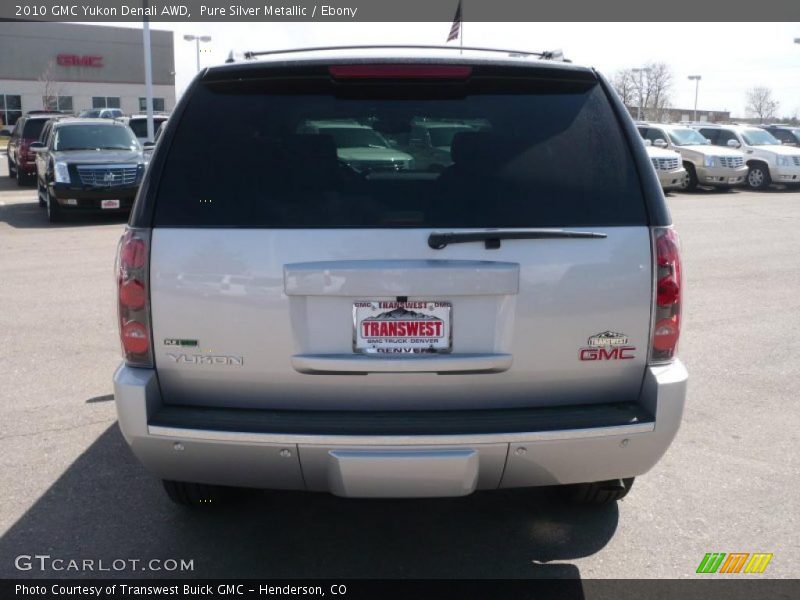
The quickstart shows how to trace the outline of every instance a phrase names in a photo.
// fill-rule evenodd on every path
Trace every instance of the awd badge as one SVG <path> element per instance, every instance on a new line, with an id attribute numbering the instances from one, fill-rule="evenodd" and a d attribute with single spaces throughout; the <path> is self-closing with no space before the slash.
<path id="1" fill-rule="evenodd" d="M 198 347 L 198 340 L 190 339 L 167 338 L 163 340 L 165 346 L 193 347 Z"/>

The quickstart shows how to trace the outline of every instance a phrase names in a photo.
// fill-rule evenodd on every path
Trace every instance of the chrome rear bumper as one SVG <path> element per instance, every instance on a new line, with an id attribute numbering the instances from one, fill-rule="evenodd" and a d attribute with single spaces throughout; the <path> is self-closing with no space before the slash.
<path id="1" fill-rule="evenodd" d="M 577 416 L 555 420 L 518 418 L 518 423 L 530 425 L 526 430 L 514 431 L 500 421 L 487 419 L 487 433 L 480 432 L 469 418 L 458 422 L 463 431 L 431 427 L 416 433 L 389 424 L 375 425 L 380 434 L 367 433 L 371 422 L 349 422 L 348 428 L 309 425 L 309 433 L 298 432 L 297 427 L 267 420 L 253 424 L 252 414 L 239 424 L 227 415 L 220 421 L 207 420 L 214 416 L 188 410 L 183 424 L 180 411 L 163 407 L 154 370 L 119 367 L 114 377 L 116 403 L 121 431 L 138 459 L 157 476 L 167 479 L 246 487 L 324 491 L 351 497 L 406 497 L 466 495 L 474 490 L 564 484 L 632 477 L 643 474 L 659 460 L 678 431 L 686 395 L 687 373 L 682 363 L 676 361 L 668 365 L 648 368 L 638 406 L 642 416 L 623 415 L 623 423 L 613 423 L 606 412 L 596 409 L 597 425 Z"/>

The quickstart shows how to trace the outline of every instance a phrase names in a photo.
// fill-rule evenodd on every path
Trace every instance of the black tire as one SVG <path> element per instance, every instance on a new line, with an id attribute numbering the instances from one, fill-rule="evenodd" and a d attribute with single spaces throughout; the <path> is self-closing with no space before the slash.
<path id="1" fill-rule="evenodd" d="M 8 177 L 12 178 L 16 176 L 16 174 L 13 168 L 13 164 L 11 160 L 9 155 L 7 155 Z"/>
<path id="2" fill-rule="evenodd" d="M 693 165 L 689 163 L 684 163 L 687 172 L 687 176 L 684 181 L 684 184 L 681 189 L 688 192 L 692 192 L 696 190 L 698 185 L 698 180 L 695 169 Z"/>
<path id="3" fill-rule="evenodd" d="M 754 190 L 765 190 L 771 183 L 771 179 L 768 167 L 762 163 L 755 163 L 750 166 L 746 181 L 749 189 Z"/>
<path id="4" fill-rule="evenodd" d="M 162 480 L 163 486 L 170 500 L 178 505 L 190 507 L 211 506 L 218 504 L 227 498 L 226 489 L 219 486 L 198 483 L 174 481 L 170 480 Z"/>
<path id="5" fill-rule="evenodd" d="M 625 497 L 629 492 L 634 482 L 634 478 L 625 478 L 627 479 L 587 483 L 564 486 L 562 492 L 565 498 L 569 503 L 579 505 L 602 505 L 617 501 Z"/>
<path id="6" fill-rule="evenodd" d="M 55 198 L 46 189 L 46 206 L 48 219 L 50 223 L 56 223 L 64 221 L 64 215 L 63 211 Z"/>

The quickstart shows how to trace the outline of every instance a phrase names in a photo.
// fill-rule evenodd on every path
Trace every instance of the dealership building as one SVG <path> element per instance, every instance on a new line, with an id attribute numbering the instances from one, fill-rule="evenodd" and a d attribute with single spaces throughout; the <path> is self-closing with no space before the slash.
<path id="1" fill-rule="evenodd" d="M 142 29 L 60 23 L 0 21 L 0 118 L 5 126 L 13 124 L 19 116 L 29 111 L 47 108 L 73 113 L 90 108 L 120 108 L 126 115 L 145 111 L 145 83 Z M 175 103 L 173 35 L 171 31 L 151 30 L 152 64 L 154 111 L 170 111 Z"/>

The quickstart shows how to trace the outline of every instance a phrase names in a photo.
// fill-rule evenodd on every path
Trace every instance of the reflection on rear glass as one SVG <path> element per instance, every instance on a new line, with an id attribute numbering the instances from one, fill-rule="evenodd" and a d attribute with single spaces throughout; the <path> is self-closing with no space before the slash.
<path id="1" fill-rule="evenodd" d="M 157 192 L 154 219 L 156 226 L 195 227 L 199 226 L 296 228 L 373 227 L 559 227 L 645 224 L 646 218 L 639 179 L 605 93 L 596 85 L 550 85 L 545 92 L 519 90 L 518 84 L 506 94 L 498 82 L 490 93 L 468 93 L 455 97 L 405 93 L 397 86 L 396 98 L 382 89 L 372 97 L 362 86 L 354 96 L 319 91 L 291 93 L 283 82 L 277 94 L 258 83 L 225 83 L 198 87 L 167 147 Z M 208 115 L 226 115 L 224 128 Z M 197 164 L 214 164 L 214 169 L 196 169 Z M 199 199 L 213 197 L 214 203 L 201 203 Z"/>

